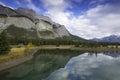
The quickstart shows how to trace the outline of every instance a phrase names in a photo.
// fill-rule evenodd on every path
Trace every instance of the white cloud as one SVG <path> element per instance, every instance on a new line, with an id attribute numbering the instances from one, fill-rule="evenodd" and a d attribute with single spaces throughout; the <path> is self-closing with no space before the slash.
<path id="1" fill-rule="evenodd" d="M 119 6 L 115 5 L 107 4 L 103 5 L 99 5 L 93 8 L 92 8 L 85 12 L 84 13 L 83 15 L 80 15 L 76 17 L 77 16 L 73 15 L 73 12 L 72 11 L 68 11 L 67 8 L 73 6 L 67 3 L 69 2 L 66 2 L 66 0 L 58 0 L 60 1 L 56 0 L 52 1 L 48 0 L 43 0 L 43 2 L 48 11 L 46 13 L 47 16 L 51 17 L 54 21 L 59 23 L 65 25 L 66 27 L 70 32 L 71 33 L 75 35 L 77 35 L 84 38 L 88 39 L 98 37 L 96 38 L 107 36 L 113 34 L 119 34 L 120 36 L 120 25 L 119 27 L 120 20 L 120 16 L 119 12 L 120 14 Z M 103 2 L 101 0 L 99 1 Z"/>
<path id="2" fill-rule="evenodd" d="M 119 33 L 120 27 L 119 28 L 120 18 L 120 14 L 119 14 L 116 12 L 112 10 L 114 6 L 108 5 L 101 5 L 103 6 L 98 6 L 95 8 L 88 10 L 86 16 L 87 14 L 87 20 L 88 18 L 91 22 L 90 26 L 91 24 L 94 25 L 96 27 L 97 31 L 93 33 L 98 33 L 98 32 L 100 33 L 94 36 L 99 37 L 107 36 L 112 34 L 116 34 L 120 35 L 120 31 Z M 91 37 L 93 37 L 92 35 Z"/>
<path id="3" fill-rule="evenodd" d="M 0 1 L 0 3 L 1 5 L 6 6 L 4 3 Z"/>
<path id="4" fill-rule="evenodd" d="M 49 8 L 56 9 L 63 10 L 67 8 L 69 5 L 65 0 L 51 0 L 53 1 L 49 0 L 42 0 L 43 3 L 47 9 L 51 9 Z"/>
<path id="5" fill-rule="evenodd" d="M 4 3 L 0 1 L 0 5 L 2 5 L 8 7 L 12 9 L 15 9 L 13 7 L 5 5 Z"/>
<path id="6" fill-rule="evenodd" d="M 22 4 L 18 1 L 20 0 L 14 0 L 15 3 L 20 6 Z"/>
<path id="7" fill-rule="evenodd" d="M 46 13 L 47 16 L 51 17 L 54 21 L 64 25 L 68 25 L 69 21 L 68 23 L 69 20 L 67 20 L 71 17 L 72 13 L 71 12 L 67 12 L 66 10 L 70 5 L 64 0 L 54 0 L 52 1 L 48 0 L 44 0 L 42 1 L 45 6 L 46 7 L 48 11 Z"/>
<path id="8" fill-rule="evenodd" d="M 26 4 L 27 2 L 26 6 L 29 8 L 34 10 L 39 13 L 40 12 L 40 8 L 39 8 L 36 6 L 35 5 L 32 1 L 33 0 L 26 0 Z"/>
<path id="9" fill-rule="evenodd" d="M 15 3 L 19 6 L 21 7 L 23 4 L 27 4 L 25 5 L 30 9 L 32 9 L 39 13 L 41 10 L 41 9 L 36 6 L 32 1 L 33 0 L 26 0 L 22 1 L 18 0 L 15 0 L 14 3 Z"/>

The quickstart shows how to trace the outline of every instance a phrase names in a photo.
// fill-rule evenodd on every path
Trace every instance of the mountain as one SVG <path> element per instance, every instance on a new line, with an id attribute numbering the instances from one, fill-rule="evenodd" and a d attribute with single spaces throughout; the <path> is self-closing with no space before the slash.
<path id="1" fill-rule="evenodd" d="M 74 40 L 81 41 L 85 42 L 83 41 L 87 42 L 85 41 L 89 42 L 90 41 L 83 38 L 70 34 L 70 38 Z"/>
<path id="2" fill-rule="evenodd" d="M 107 36 L 99 39 L 99 38 L 90 39 L 93 41 L 100 42 L 120 42 L 120 36 L 118 35 L 109 35 L 111 36 Z"/>
<path id="3" fill-rule="evenodd" d="M 0 33 L 2 30 L 6 30 L 7 32 L 7 36 L 10 37 L 18 37 L 25 38 L 23 37 L 28 38 L 35 38 L 33 39 L 37 38 L 52 39 L 59 37 L 70 36 L 70 34 L 65 27 L 66 26 L 53 22 L 49 17 L 42 15 L 38 14 L 34 11 L 30 9 L 20 8 L 14 10 L 8 7 L 1 5 L 0 6 Z"/>

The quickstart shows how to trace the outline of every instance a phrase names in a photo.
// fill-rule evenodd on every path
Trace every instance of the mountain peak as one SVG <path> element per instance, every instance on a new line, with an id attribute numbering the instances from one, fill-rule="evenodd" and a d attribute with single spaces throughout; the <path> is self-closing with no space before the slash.
<path id="1" fill-rule="evenodd" d="M 22 12 L 27 13 L 31 14 L 29 13 L 36 14 L 36 12 L 35 11 L 31 9 L 28 9 L 20 7 L 17 9 L 15 10 L 19 12 L 23 13 Z"/>
<path id="2" fill-rule="evenodd" d="M 110 37 L 120 37 L 120 35 L 109 35 L 111 36 L 107 36 Z"/>
<path id="3" fill-rule="evenodd" d="M 111 35 L 109 36 L 108 36 L 100 38 L 95 38 L 91 39 L 92 41 L 101 42 L 120 42 L 120 35 Z"/>
<path id="4" fill-rule="evenodd" d="M 46 38 L 44 39 L 54 38 L 66 36 L 70 36 L 69 33 L 65 27 L 60 24 L 57 24 L 50 19 L 49 17 L 42 15 L 37 14 L 34 10 L 30 9 L 21 8 L 21 7 L 15 10 L 5 6 L 1 5 L 0 6 L 0 31 L 4 30 L 5 28 L 8 32 L 7 33 L 9 37 L 21 37 L 25 38 L 23 37 L 34 38 Z"/>
<path id="5" fill-rule="evenodd" d="M 17 12 L 14 10 L 8 7 L 1 5 L 0 6 L 0 14 L 3 14 L 8 16 L 12 16 L 17 15 Z"/>

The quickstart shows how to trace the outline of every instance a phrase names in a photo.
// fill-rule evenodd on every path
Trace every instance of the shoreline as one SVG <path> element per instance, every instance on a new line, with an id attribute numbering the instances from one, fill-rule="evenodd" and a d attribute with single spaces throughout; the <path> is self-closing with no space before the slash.
<path id="1" fill-rule="evenodd" d="M 0 71 L 4 71 L 5 70 L 13 67 L 23 63 L 27 61 L 32 59 L 34 54 L 39 50 L 35 50 L 31 52 L 29 52 L 30 55 L 20 58 L 12 60 L 8 62 L 6 62 L 0 63 Z"/>
<path id="2" fill-rule="evenodd" d="M 74 47 L 73 45 L 69 46 L 71 45 L 66 46 L 65 44 L 65 46 L 61 45 L 62 46 L 49 45 L 45 45 L 43 46 L 37 46 L 39 47 L 35 50 L 29 52 L 29 55 L 21 58 L 16 59 L 6 62 L 0 63 L 0 71 L 3 71 L 10 68 L 14 67 L 23 63 L 27 61 L 32 59 L 34 54 L 39 50 L 54 50 L 55 49 L 66 50 L 64 49 L 69 50 L 75 50 L 89 52 L 109 52 L 116 51 L 120 51 L 120 48 L 113 48 L 99 47 L 94 48 L 96 47 L 92 48 L 88 47 Z"/>
<path id="3" fill-rule="evenodd" d="M 101 47 L 76 47 L 72 45 L 65 46 L 63 45 L 59 46 L 49 45 L 50 46 L 46 45 L 44 46 L 39 46 L 38 50 L 39 49 L 48 50 L 46 49 L 50 50 L 57 49 L 62 49 L 60 50 L 65 49 L 73 50 L 86 51 L 102 51 L 100 52 L 109 51 L 120 51 L 120 48 L 115 48 Z"/>

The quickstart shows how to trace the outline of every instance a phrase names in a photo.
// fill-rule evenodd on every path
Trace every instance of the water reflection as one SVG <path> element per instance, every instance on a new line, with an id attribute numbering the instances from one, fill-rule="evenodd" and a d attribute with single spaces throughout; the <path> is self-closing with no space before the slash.
<path id="1" fill-rule="evenodd" d="M 40 79 L 45 78 L 49 76 L 50 74 L 51 73 L 56 70 L 60 68 L 64 67 L 71 57 L 76 56 L 81 54 L 83 52 L 78 51 L 62 50 L 49 50 L 43 51 L 45 50 L 41 50 L 39 51 L 35 54 L 34 59 L 31 60 L 21 65 L 19 65 L 15 67 L 10 69 L 3 72 L 0 72 L 0 80 L 42 80 Z"/>
<path id="2" fill-rule="evenodd" d="M 104 53 L 98 53 L 100 54 L 94 53 L 96 54 L 90 53 L 85 53 L 76 57 L 71 58 L 69 62 L 67 63 L 65 67 L 53 72 L 50 76 L 42 80 L 120 80 L 120 53 L 118 52 L 112 53 L 114 52 L 110 53 L 106 52 Z"/>

